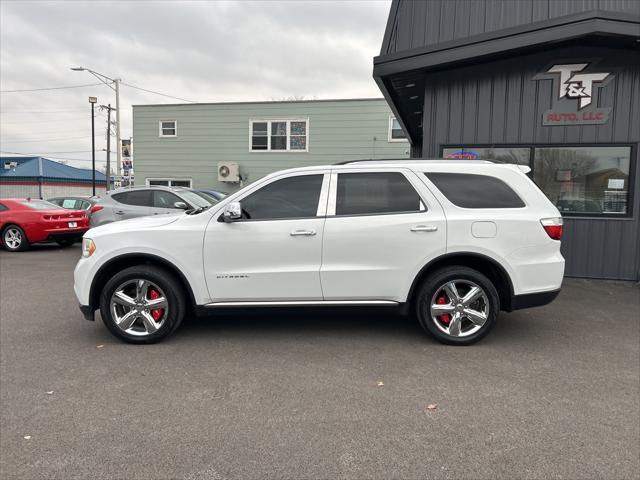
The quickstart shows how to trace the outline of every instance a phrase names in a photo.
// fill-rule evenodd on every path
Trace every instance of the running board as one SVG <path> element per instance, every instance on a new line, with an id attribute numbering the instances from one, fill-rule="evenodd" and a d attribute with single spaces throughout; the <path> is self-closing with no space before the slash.
<path id="1" fill-rule="evenodd" d="M 398 306 L 399 302 L 384 300 L 331 300 L 327 301 L 238 301 L 216 302 L 203 305 L 208 308 L 225 307 L 266 307 L 271 306 L 275 307 L 288 306 L 376 306 Z"/>

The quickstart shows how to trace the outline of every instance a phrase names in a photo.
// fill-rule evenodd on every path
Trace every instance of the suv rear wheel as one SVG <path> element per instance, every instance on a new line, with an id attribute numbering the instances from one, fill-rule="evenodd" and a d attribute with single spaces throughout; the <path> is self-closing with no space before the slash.
<path id="1" fill-rule="evenodd" d="M 454 266 L 438 270 L 432 273 L 422 284 L 418 295 L 416 309 L 418 320 L 422 327 L 439 341 L 446 344 L 455 345 L 468 345 L 476 342 L 486 335 L 495 325 L 499 308 L 499 297 L 494 285 L 486 276 L 476 270 L 461 266 Z"/>
<path id="2" fill-rule="evenodd" d="M 129 343 L 154 343 L 164 339 L 174 332 L 182 321 L 186 311 L 186 304 L 183 290 L 174 276 L 165 270 L 154 266 L 140 265 L 125 269 L 112 277 L 103 287 L 100 297 L 100 310 L 103 321 L 109 330 L 116 336 Z"/>

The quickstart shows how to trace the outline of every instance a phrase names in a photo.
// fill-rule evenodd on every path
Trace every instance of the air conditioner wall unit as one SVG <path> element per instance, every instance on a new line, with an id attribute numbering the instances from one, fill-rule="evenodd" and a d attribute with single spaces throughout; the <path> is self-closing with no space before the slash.
<path id="1" fill-rule="evenodd" d="M 237 162 L 231 162 L 221 161 L 217 163 L 218 177 L 218 181 L 222 182 L 235 183 L 240 182 L 240 177 L 239 166 Z"/>

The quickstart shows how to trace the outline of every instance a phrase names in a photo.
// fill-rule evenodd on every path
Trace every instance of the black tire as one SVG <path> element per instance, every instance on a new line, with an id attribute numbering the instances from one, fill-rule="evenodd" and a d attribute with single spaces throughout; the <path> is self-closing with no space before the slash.
<path id="1" fill-rule="evenodd" d="M 486 335 L 495 325 L 500 307 L 499 296 L 493 283 L 483 274 L 476 270 L 462 266 L 450 266 L 436 271 L 429 275 L 422 283 L 417 295 L 415 309 L 418 320 L 423 329 L 440 342 L 449 345 L 469 345 L 478 341 Z M 431 317 L 431 305 L 443 286 L 449 282 L 457 280 L 471 282 L 481 288 L 485 296 L 479 300 L 482 306 L 487 305 L 488 310 L 484 324 L 476 331 L 465 336 L 451 336 L 442 329 L 447 329 L 445 323 L 441 324 L 443 328 L 439 328 L 437 319 Z M 462 321 L 467 327 L 467 333 L 476 325 L 466 318 Z"/>
<path id="2" fill-rule="evenodd" d="M 149 344 L 158 342 L 170 336 L 180 325 L 187 311 L 185 296 L 182 286 L 173 274 L 159 267 L 147 265 L 138 265 L 123 270 L 114 275 L 103 287 L 100 296 L 100 310 L 103 321 L 112 334 L 128 343 L 139 344 Z M 133 279 L 140 279 L 149 281 L 155 284 L 163 291 L 168 303 L 167 314 L 163 324 L 156 332 L 143 336 L 132 335 L 124 331 L 117 326 L 110 309 L 111 298 L 116 289 L 125 282 Z"/>
<path id="3" fill-rule="evenodd" d="M 55 242 L 60 246 L 64 248 L 72 246 L 75 242 L 75 240 L 66 239 L 64 240 L 59 240 Z"/>
<path id="4" fill-rule="evenodd" d="M 23 230 L 19 226 L 14 224 L 10 224 L 5 226 L 2 231 L 1 236 L 2 240 L 2 244 L 7 251 L 13 252 L 24 251 L 28 249 L 30 245 L 28 240 Z M 19 235 L 21 239 L 20 244 L 15 248 L 8 245 L 5 240 L 5 236 L 9 231 L 13 231 Z"/>

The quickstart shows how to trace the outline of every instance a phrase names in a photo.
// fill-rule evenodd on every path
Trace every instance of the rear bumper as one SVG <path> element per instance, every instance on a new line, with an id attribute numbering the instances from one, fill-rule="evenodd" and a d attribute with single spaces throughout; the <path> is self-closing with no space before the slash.
<path id="1" fill-rule="evenodd" d="M 88 228 L 84 229 L 76 229 L 67 231 L 55 232 L 48 233 L 47 240 L 51 241 L 70 240 L 80 240 L 86 231 L 88 231 Z"/>
<path id="2" fill-rule="evenodd" d="M 86 320 L 93 321 L 95 320 L 94 315 L 94 311 L 93 307 L 85 305 L 80 304 L 79 307 L 83 315 Z"/>
<path id="3" fill-rule="evenodd" d="M 560 292 L 560 288 L 556 290 L 512 296 L 508 311 L 510 311 L 528 308 L 546 305 L 552 302 L 557 297 Z"/>

